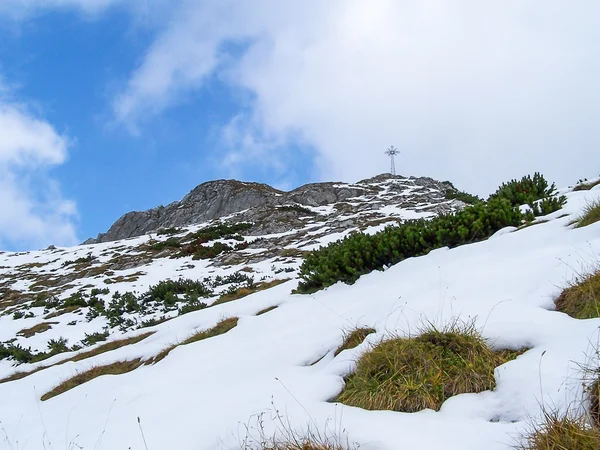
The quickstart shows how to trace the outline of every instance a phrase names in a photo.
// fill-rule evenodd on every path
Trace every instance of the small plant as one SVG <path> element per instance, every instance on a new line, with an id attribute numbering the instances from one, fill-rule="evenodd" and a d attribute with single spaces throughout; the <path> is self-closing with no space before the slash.
<path id="1" fill-rule="evenodd" d="M 589 423 L 585 418 L 577 417 L 571 417 L 567 414 L 560 414 L 556 412 L 550 412 L 544 411 L 541 423 L 534 425 L 519 447 L 522 450 L 595 450 L 600 449 L 600 431 L 594 426 Z"/>
<path id="2" fill-rule="evenodd" d="M 345 404 L 371 410 L 389 410 L 405 412 L 416 412 L 427 408 L 438 410 L 444 401 L 452 396 L 463 393 L 475 393 L 493 389 L 495 385 L 494 372 L 496 367 L 515 357 L 516 352 L 494 352 L 471 325 L 454 324 L 442 331 L 430 326 L 419 336 L 407 338 L 396 338 L 381 342 L 360 358 L 355 373 L 349 376 L 344 389 L 336 400 Z"/>
<path id="3" fill-rule="evenodd" d="M 595 270 L 577 277 L 566 287 L 555 301 L 556 309 L 578 319 L 587 319 L 600 317 L 600 269 Z"/>
<path id="4" fill-rule="evenodd" d="M 155 233 L 158 235 L 170 235 L 179 234 L 185 231 L 181 228 L 175 227 L 171 227 L 169 228 L 164 228 L 160 229 Z"/>
<path id="5" fill-rule="evenodd" d="M 578 222 L 576 226 L 578 228 L 587 226 L 599 221 L 600 221 L 600 200 L 596 199 L 587 204 L 584 208 L 583 214 L 579 217 Z"/>
<path id="6" fill-rule="evenodd" d="M 97 332 L 90 334 L 85 333 L 85 337 L 81 340 L 82 344 L 86 346 L 90 346 L 96 344 L 96 343 L 106 341 L 109 335 L 109 331 L 106 331 L 102 332 Z"/>
<path id="7" fill-rule="evenodd" d="M 334 354 L 336 356 L 345 350 L 354 348 L 361 344 L 369 334 L 375 333 L 377 331 L 374 329 L 365 327 L 361 328 L 357 327 L 350 331 L 345 333 L 344 339 L 342 345 L 338 348 Z"/>

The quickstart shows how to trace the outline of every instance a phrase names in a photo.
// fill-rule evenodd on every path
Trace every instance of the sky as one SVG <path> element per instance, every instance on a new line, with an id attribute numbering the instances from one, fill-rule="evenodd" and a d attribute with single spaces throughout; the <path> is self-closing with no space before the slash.
<path id="1" fill-rule="evenodd" d="M 0 5 L 0 206 L 0 250 L 21 250 L 75 244 L 106 230 L 120 215 L 132 210 L 143 210 L 180 199 L 196 185 L 213 179 L 230 178 L 268 183 L 283 190 L 318 181 L 356 181 L 389 171 L 389 160 L 383 152 L 392 144 L 402 151 L 395 163 L 399 174 L 450 180 L 460 189 L 486 197 L 504 181 L 538 171 L 561 187 L 600 175 L 600 3 L 592 0 L 569 2 L 562 0 L 289 0 L 1 0 Z"/>

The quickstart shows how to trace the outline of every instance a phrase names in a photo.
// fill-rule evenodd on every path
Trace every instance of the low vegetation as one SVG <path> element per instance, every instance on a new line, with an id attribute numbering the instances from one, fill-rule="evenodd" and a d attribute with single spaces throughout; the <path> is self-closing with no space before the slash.
<path id="1" fill-rule="evenodd" d="M 571 417 L 567 414 L 561 414 L 554 412 L 544 412 L 542 423 L 534 425 L 519 448 L 523 450 L 597 450 L 600 446 L 600 430 L 589 422 L 586 418 L 578 417 Z"/>
<path id="2" fill-rule="evenodd" d="M 517 356 L 516 352 L 494 352 L 473 327 L 456 324 L 443 331 L 431 327 L 417 337 L 397 338 L 384 341 L 374 347 L 359 359 L 355 373 L 349 376 L 343 390 L 336 400 L 345 404 L 371 410 L 389 410 L 405 412 L 416 412 L 427 408 L 438 410 L 444 401 L 457 394 L 481 392 L 495 388 L 494 371 L 496 367 Z"/>
<path id="3" fill-rule="evenodd" d="M 357 327 L 346 333 L 342 344 L 336 351 L 334 354 L 336 356 L 345 350 L 354 348 L 361 344 L 369 334 L 375 333 L 377 331 L 375 329 L 364 327 Z"/>
<path id="4" fill-rule="evenodd" d="M 475 195 L 470 194 L 465 192 L 451 189 L 447 189 L 445 193 L 445 200 L 453 200 L 455 199 L 463 202 L 467 204 L 474 204 L 483 201 L 482 199 Z"/>
<path id="5" fill-rule="evenodd" d="M 76 362 L 127 346 L 135 344 L 143 340 L 153 334 L 155 332 L 147 332 L 133 337 L 112 341 L 89 351 L 80 353 L 68 359 L 56 363 L 55 365 L 60 365 L 69 362 Z M 52 366 L 41 366 L 31 371 L 16 372 L 8 377 L 0 379 L 0 384 L 20 379 Z"/>
<path id="6" fill-rule="evenodd" d="M 560 295 L 555 301 L 556 309 L 561 312 L 563 312 L 576 319 L 587 319 L 600 317 L 600 268 L 585 274 L 577 277 L 562 291 Z"/>
<path id="7" fill-rule="evenodd" d="M 234 285 L 220 296 L 218 300 L 213 303 L 212 306 L 236 300 L 257 292 L 268 289 L 289 281 L 289 279 L 276 279 L 269 282 L 250 283 L 249 285 L 240 287 Z"/>
<path id="8" fill-rule="evenodd" d="M 231 317 L 220 320 L 215 326 L 208 329 L 196 332 L 180 343 L 171 345 L 164 349 L 155 356 L 147 361 L 146 364 L 155 364 L 163 360 L 172 350 L 181 345 L 186 345 L 223 334 L 231 330 L 237 325 L 239 318 L 237 317 Z"/>
<path id="9" fill-rule="evenodd" d="M 105 375 L 117 375 L 127 373 L 134 370 L 142 365 L 143 361 L 140 358 L 129 361 L 120 361 L 107 365 L 94 367 L 84 372 L 78 374 L 73 377 L 66 380 L 58 385 L 50 391 L 42 395 L 41 400 L 45 401 L 83 384 L 96 378 Z"/>
<path id="10" fill-rule="evenodd" d="M 531 220 L 537 215 L 547 214 L 560 209 L 567 199 L 563 196 L 557 198 L 554 183 L 550 187 L 542 176 L 536 173 L 533 178 L 528 176 L 519 181 L 514 180 L 504 184 L 484 202 L 478 202 L 452 214 L 439 216 L 430 220 L 421 219 L 407 221 L 399 226 L 391 226 L 376 234 L 352 233 L 343 240 L 334 242 L 307 255 L 300 269 L 300 282 L 298 288 L 299 293 L 310 293 L 338 282 L 353 283 L 362 275 L 399 262 L 407 258 L 424 255 L 436 248 L 445 247 L 452 248 L 486 239 L 499 230 L 508 226 L 519 226 L 526 220 Z M 522 213 L 519 207 L 525 203 L 532 209 L 527 213 Z"/>
<path id="11" fill-rule="evenodd" d="M 577 185 L 573 188 L 573 191 L 589 190 L 596 186 L 600 184 L 600 180 L 598 180 L 594 182 L 589 182 L 586 180 L 580 180 Z"/>
<path id="12" fill-rule="evenodd" d="M 23 329 L 16 334 L 27 338 L 34 336 L 36 334 L 43 333 L 51 329 L 53 324 L 54 325 L 58 324 L 58 322 L 43 322 L 29 328 Z"/>
<path id="13" fill-rule="evenodd" d="M 579 228 L 587 226 L 600 221 L 600 200 L 596 199 L 587 204 L 584 208 L 582 215 L 578 218 L 576 227 Z"/>

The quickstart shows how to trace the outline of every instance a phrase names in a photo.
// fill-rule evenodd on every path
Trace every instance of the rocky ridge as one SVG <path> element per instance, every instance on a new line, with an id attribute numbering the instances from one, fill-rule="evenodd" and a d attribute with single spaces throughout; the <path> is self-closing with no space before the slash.
<path id="1" fill-rule="evenodd" d="M 310 207 L 317 207 L 338 204 L 340 210 L 356 208 L 363 213 L 367 209 L 375 211 L 386 204 L 409 209 L 419 208 L 424 203 L 432 204 L 430 210 L 437 213 L 452 210 L 457 204 L 449 205 L 442 202 L 446 189 L 455 190 L 450 182 L 441 182 L 425 177 L 418 178 L 386 175 L 385 174 L 353 184 L 329 182 L 307 184 L 288 192 L 283 192 L 265 184 L 226 180 L 211 181 L 198 185 L 180 201 L 145 211 L 135 211 L 127 213 L 118 219 L 106 233 L 101 233 L 94 239 L 88 239 L 84 244 L 107 242 L 139 236 L 164 228 L 187 226 L 212 220 L 238 213 L 237 218 L 258 223 L 255 233 L 275 233 L 288 231 L 298 225 L 297 221 L 289 214 L 290 210 L 279 207 L 296 205 Z M 395 181 L 388 187 L 380 185 L 387 181 Z M 353 200 L 355 205 L 340 204 Z M 410 188 L 411 195 L 407 195 L 406 188 Z M 269 217 L 270 221 L 264 221 L 265 217 Z"/>

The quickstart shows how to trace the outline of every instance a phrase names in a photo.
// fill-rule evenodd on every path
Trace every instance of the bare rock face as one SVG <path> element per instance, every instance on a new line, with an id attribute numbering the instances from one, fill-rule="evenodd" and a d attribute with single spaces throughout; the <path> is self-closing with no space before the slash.
<path id="1" fill-rule="evenodd" d="M 410 208 L 428 203 L 438 213 L 456 209 L 444 200 L 444 192 L 454 187 L 448 182 L 440 182 L 427 177 L 420 178 L 385 175 L 379 176 L 352 184 L 327 182 L 307 184 L 289 192 L 280 191 L 265 184 L 242 182 L 235 180 L 220 180 L 203 183 L 196 187 L 180 201 L 145 211 L 129 212 L 117 220 L 106 233 L 99 234 L 96 239 L 87 239 L 86 244 L 118 240 L 139 236 L 163 228 L 186 226 L 236 214 L 235 221 L 249 221 L 255 223 L 254 232 L 263 234 L 283 232 L 303 226 L 303 218 L 311 213 L 309 208 L 331 205 L 337 208 L 364 209 L 376 209 L 387 203 Z M 357 198 L 353 205 L 345 202 Z"/>

